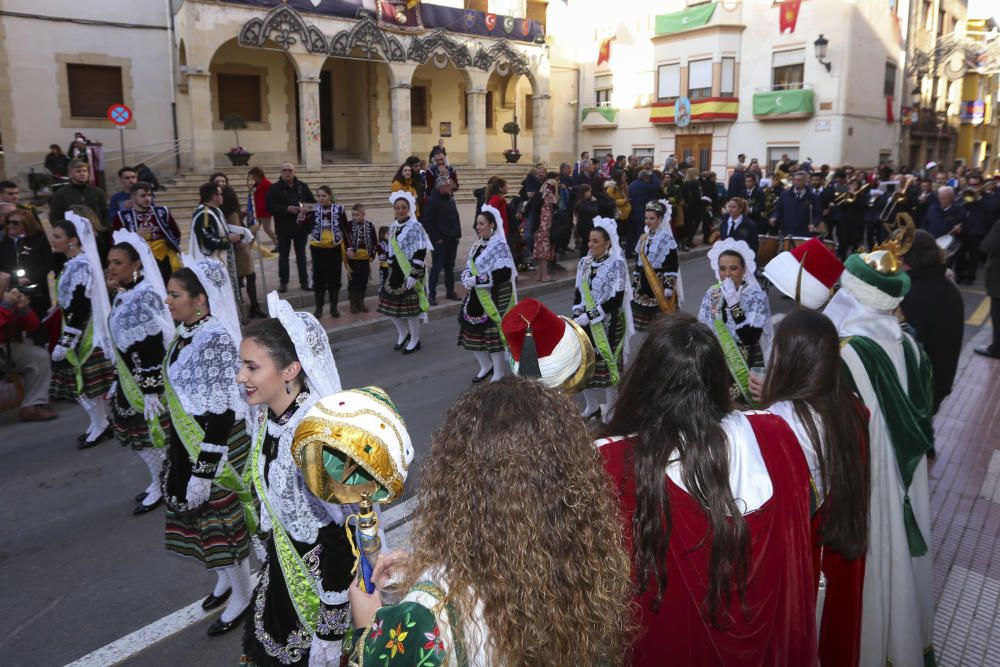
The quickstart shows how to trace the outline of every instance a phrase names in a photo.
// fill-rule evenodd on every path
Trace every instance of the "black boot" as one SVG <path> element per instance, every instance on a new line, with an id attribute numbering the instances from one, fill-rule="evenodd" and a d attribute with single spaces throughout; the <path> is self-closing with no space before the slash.
<path id="1" fill-rule="evenodd" d="M 250 304 L 249 317 L 255 319 L 267 318 L 266 314 L 262 312 L 259 306 L 256 289 L 256 274 L 251 272 L 246 278 L 246 284 L 247 292 Z"/>
<path id="2" fill-rule="evenodd" d="M 338 308 L 338 303 L 339 291 L 330 295 L 331 299 L 330 312 L 331 316 L 335 318 L 339 318 L 340 314 Z"/>
<path id="3" fill-rule="evenodd" d="M 325 295 L 319 292 L 315 292 L 315 299 L 314 318 L 321 319 L 325 301 Z"/>
<path id="4" fill-rule="evenodd" d="M 350 314 L 356 314 L 360 312 L 358 304 L 359 299 L 358 298 L 359 294 L 355 291 L 349 291 Z"/>
<path id="5" fill-rule="evenodd" d="M 369 312 L 369 310 L 365 304 L 365 290 L 363 289 L 358 291 L 357 296 L 358 309 L 363 313 Z"/>

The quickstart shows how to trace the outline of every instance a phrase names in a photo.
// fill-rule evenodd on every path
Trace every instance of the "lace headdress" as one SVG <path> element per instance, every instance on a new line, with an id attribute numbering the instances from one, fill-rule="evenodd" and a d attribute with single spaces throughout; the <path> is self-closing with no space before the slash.
<path id="1" fill-rule="evenodd" d="M 144 280 L 156 295 L 160 297 L 162 305 L 161 312 L 157 313 L 160 317 L 164 343 L 169 342 L 174 335 L 175 329 L 170 311 L 164 300 L 166 296 L 166 290 L 160 270 L 151 249 L 146 241 L 136 233 L 126 229 L 122 229 L 114 232 L 113 237 L 114 244 L 125 243 L 129 245 L 136 251 L 140 258 Z"/>
<path id="2" fill-rule="evenodd" d="M 110 303 L 104 277 L 104 273 L 96 243 L 95 233 L 89 220 L 75 211 L 65 212 L 65 219 L 73 224 L 85 259 L 90 267 L 90 286 L 85 296 L 91 301 L 93 329 L 93 346 L 101 348 L 108 358 L 113 358 L 114 348 L 108 325 L 110 310 Z"/>
<path id="3" fill-rule="evenodd" d="M 268 311 L 272 317 L 276 317 L 289 335 L 295 348 L 296 355 L 306 375 L 310 388 L 321 397 L 329 396 L 342 390 L 341 383 L 326 331 L 314 316 L 305 312 L 296 312 L 287 301 L 280 299 L 277 292 L 273 291 L 268 294 Z"/>
<path id="4" fill-rule="evenodd" d="M 224 265 L 217 260 L 210 258 L 198 258 L 185 254 L 182 258 L 184 266 L 191 269 L 196 275 L 208 298 L 208 303 L 211 314 L 218 319 L 233 339 L 238 347 L 242 339 L 239 314 L 236 306 L 234 293 L 230 282 L 229 275 Z"/>

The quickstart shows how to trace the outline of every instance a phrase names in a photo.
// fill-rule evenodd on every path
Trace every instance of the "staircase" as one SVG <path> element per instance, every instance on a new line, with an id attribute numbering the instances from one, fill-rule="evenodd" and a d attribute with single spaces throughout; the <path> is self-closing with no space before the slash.
<path id="1" fill-rule="evenodd" d="M 371 209 L 388 209 L 391 181 L 398 167 L 387 164 L 353 163 L 339 161 L 314 170 L 299 170 L 295 175 L 315 193 L 317 186 L 326 185 L 331 187 L 337 202 L 348 208 L 359 202 Z M 484 186 L 491 176 L 501 176 L 507 180 L 511 194 L 516 193 L 530 166 L 528 163 L 514 164 L 502 163 L 480 168 L 460 164 L 454 165 L 461 186 L 454 196 L 459 205 L 474 201 L 473 191 Z M 156 194 L 156 204 L 167 206 L 183 230 L 198 202 L 198 188 L 209 178 L 207 173 L 183 173 L 171 179 L 161 178 L 168 188 Z M 250 167 L 225 167 L 217 170 L 226 174 L 243 204 L 248 193 L 246 175 Z M 280 173 L 279 165 L 260 165 L 270 181 L 277 181 Z"/>

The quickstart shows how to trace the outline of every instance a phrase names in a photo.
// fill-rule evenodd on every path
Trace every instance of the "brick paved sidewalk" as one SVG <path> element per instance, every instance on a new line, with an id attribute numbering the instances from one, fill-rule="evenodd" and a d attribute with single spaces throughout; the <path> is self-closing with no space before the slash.
<path id="1" fill-rule="evenodd" d="M 952 394 L 945 400 L 935 420 L 937 460 L 930 467 L 931 510 L 936 602 L 934 642 L 939 666 L 1000 665 L 1000 629 L 994 629 L 1000 606 L 1000 554 L 997 550 L 997 540 L 1000 533 L 1000 433 L 997 418 L 1000 411 L 1000 362 L 973 354 L 971 349 L 988 344 L 992 333 L 987 326 L 966 345 Z"/>

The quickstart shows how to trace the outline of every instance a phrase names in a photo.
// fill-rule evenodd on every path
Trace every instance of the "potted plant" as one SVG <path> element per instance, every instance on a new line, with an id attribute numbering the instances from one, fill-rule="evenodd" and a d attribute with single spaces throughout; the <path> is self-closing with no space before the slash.
<path id="1" fill-rule="evenodd" d="M 233 166 L 244 166 L 248 165 L 250 159 L 253 155 L 239 144 L 238 130 L 247 128 L 247 123 L 246 118 L 237 113 L 229 113 L 223 119 L 224 128 L 228 130 L 233 130 L 236 138 L 236 146 L 232 147 L 226 154 Z"/>
<path id="2" fill-rule="evenodd" d="M 503 132 L 512 136 L 512 148 L 504 150 L 503 154 L 508 163 L 515 163 L 519 161 L 521 154 L 517 147 L 517 136 L 520 132 L 520 127 L 515 120 L 504 124 L 502 128 Z"/>

